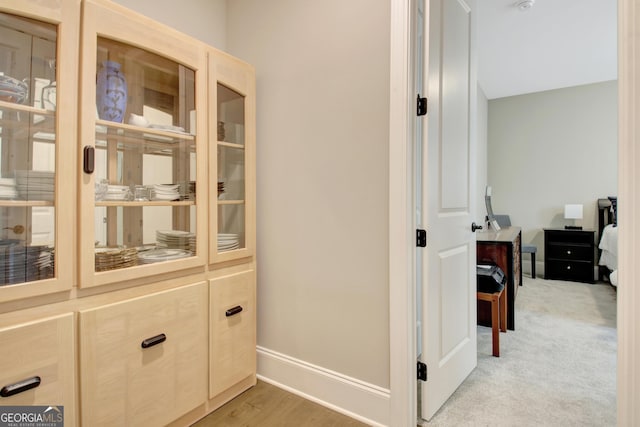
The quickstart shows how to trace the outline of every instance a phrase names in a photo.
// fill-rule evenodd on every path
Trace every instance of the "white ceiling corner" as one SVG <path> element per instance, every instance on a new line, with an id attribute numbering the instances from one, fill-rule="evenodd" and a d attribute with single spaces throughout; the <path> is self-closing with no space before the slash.
<path id="1" fill-rule="evenodd" d="M 483 0 L 478 3 L 478 76 L 480 85 L 488 98 L 492 99 L 617 79 L 617 0 L 536 0 L 532 8 L 522 12 L 516 5 L 518 0 Z"/>

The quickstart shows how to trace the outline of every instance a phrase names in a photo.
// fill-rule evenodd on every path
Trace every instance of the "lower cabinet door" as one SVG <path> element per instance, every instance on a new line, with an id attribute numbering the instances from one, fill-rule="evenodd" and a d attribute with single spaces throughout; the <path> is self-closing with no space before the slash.
<path id="1" fill-rule="evenodd" d="M 0 406 L 42 406 L 42 415 L 53 422 L 63 420 L 65 426 L 76 426 L 76 413 L 74 389 L 75 385 L 74 346 L 75 329 L 73 312 L 63 315 L 0 329 L 0 341 L 2 348 L 0 355 Z"/>
<path id="2" fill-rule="evenodd" d="M 93 309 L 80 312 L 81 417 L 83 426 L 159 426 L 167 424 L 206 401 L 207 343 L 207 285 L 203 282 Z"/>
<path id="3" fill-rule="evenodd" d="M 256 371 L 256 335 L 255 288 L 255 271 L 251 270 L 210 280 L 210 305 L 211 309 L 210 330 L 210 374 L 209 397 L 212 398 L 239 382 L 251 376 L 255 377 Z"/>

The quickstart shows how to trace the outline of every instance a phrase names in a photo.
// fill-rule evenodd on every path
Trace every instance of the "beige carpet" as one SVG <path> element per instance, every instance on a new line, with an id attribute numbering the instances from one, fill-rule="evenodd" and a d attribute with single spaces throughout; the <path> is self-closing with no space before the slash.
<path id="1" fill-rule="evenodd" d="M 516 302 L 516 330 L 501 334 L 501 358 L 491 357 L 491 329 L 486 327 L 478 327 L 478 366 L 426 426 L 598 426 L 616 426 L 616 291 L 608 284 L 589 284 L 524 278 L 524 286 L 520 287 Z"/>

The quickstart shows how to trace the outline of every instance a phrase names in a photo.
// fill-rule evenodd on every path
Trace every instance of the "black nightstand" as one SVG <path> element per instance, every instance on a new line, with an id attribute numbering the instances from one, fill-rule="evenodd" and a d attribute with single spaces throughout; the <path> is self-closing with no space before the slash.
<path id="1" fill-rule="evenodd" d="M 544 229 L 545 243 L 545 253 L 544 257 L 545 279 L 553 279 L 594 283 L 595 249 L 596 233 L 592 230 L 560 229 Z"/>

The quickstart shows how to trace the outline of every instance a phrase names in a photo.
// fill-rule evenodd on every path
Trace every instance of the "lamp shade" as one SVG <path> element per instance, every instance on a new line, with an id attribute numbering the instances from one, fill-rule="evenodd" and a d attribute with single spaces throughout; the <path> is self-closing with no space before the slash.
<path id="1" fill-rule="evenodd" d="M 567 219 L 582 219 L 583 217 L 583 205 L 581 204 L 566 204 L 564 210 L 564 218 Z"/>

